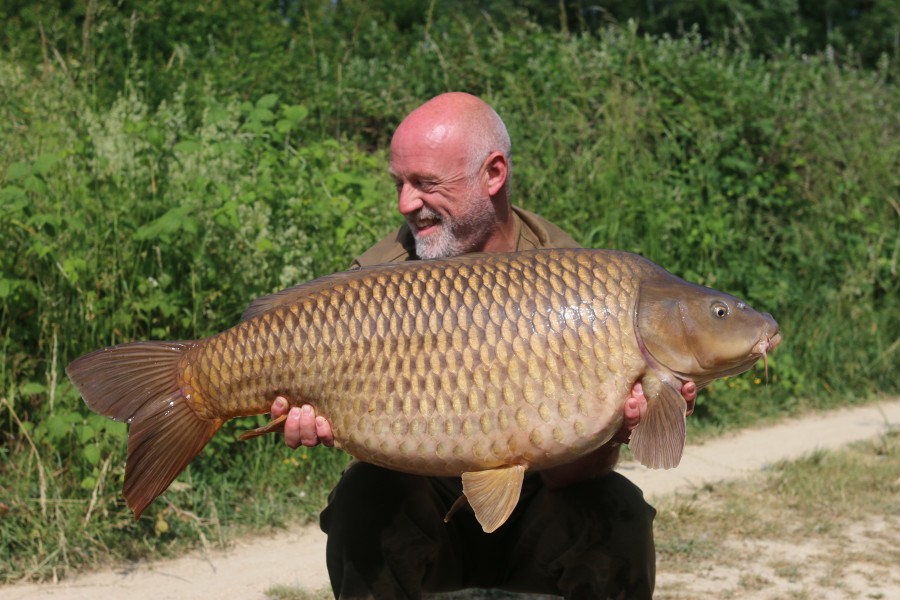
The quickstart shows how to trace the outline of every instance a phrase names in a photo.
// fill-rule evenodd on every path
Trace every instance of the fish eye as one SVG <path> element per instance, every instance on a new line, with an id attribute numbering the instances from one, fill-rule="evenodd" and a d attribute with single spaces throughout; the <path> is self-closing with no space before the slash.
<path id="1" fill-rule="evenodd" d="M 724 319 L 729 315 L 729 309 L 727 305 L 723 303 L 715 303 L 712 307 L 713 313 L 716 317 Z"/>

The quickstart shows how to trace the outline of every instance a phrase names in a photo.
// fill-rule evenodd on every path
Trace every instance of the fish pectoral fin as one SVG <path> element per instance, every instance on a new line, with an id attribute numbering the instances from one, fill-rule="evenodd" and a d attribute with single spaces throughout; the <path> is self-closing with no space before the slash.
<path id="1" fill-rule="evenodd" d="M 486 533 L 491 533 L 501 526 L 508 518 L 518 503 L 524 478 L 525 467 L 521 465 L 512 465 L 490 470 L 475 472 L 462 473 L 463 492 L 474 512 L 477 520 Z"/>
<path id="2" fill-rule="evenodd" d="M 285 428 L 284 424 L 288 416 L 285 414 L 273 420 L 264 426 L 242 433 L 238 438 L 243 441 L 264 435 L 270 433 L 284 433 Z"/>
<path id="3" fill-rule="evenodd" d="M 629 446 L 635 457 L 646 467 L 658 469 L 668 469 L 676 467 L 681 459 L 685 442 L 686 430 L 685 418 L 686 403 L 680 392 L 654 375 L 643 379 L 642 384 L 647 401 L 647 411 L 632 434 Z"/>

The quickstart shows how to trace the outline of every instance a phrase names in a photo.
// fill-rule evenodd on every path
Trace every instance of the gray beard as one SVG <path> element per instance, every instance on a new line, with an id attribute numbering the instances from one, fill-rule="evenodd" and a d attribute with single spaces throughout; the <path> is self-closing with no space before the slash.
<path id="1" fill-rule="evenodd" d="M 442 217 L 432 210 L 426 207 L 419 210 L 411 220 L 421 217 L 439 219 L 437 226 L 439 230 L 425 239 L 420 239 L 413 228 L 416 252 L 420 259 L 430 259 L 450 257 L 470 252 L 481 246 L 496 228 L 496 216 L 492 205 L 489 200 L 475 204 L 472 211 L 458 219 Z"/>

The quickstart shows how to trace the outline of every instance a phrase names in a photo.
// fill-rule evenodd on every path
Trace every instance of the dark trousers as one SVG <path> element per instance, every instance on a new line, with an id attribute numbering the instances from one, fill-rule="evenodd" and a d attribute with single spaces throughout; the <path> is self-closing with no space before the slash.
<path id="1" fill-rule="evenodd" d="M 645 502 L 640 490 L 617 472 L 557 491 L 545 489 L 538 474 L 527 475 L 521 500 L 508 521 L 492 534 L 484 533 L 467 507 L 445 524 L 443 518 L 462 490 L 459 478 L 434 478 L 410 475 L 357 462 L 347 470 L 332 493 L 319 521 L 328 538 L 326 558 L 333 591 L 337 599 L 420 599 L 423 592 L 439 592 L 470 588 L 497 588 L 513 591 L 561 595 L 570 600 L 594 600 L 608 598 L 639 599 L 652 598 L 655 575 L 655 555 L 651 525 L 656 511 Z"/>

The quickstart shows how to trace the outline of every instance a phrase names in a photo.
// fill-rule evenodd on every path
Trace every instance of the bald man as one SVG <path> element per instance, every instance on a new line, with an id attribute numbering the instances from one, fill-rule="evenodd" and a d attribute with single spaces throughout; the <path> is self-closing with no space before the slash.
<path id="1" fill-rule="evenodd" d="M 320 518 L 321 529 L 328 535 L 326 557 L 333 591 L 337 599 L 418 599 L 425 592 L 449 591 L 473 587 L 561 595 L 568 599 L 651 598 L 655 579 L 655 557 L 651 523 L 655 514 L 635 485 L 611 470 L 618 458 L 619 444 L 627 440 L 647 406 L 639 382 L 625 403 L 623 427 L 612 442 L 571 464 L 527 475 L 519 503 L 507 522 L 494 533 L 485 534 L 467 508 L 445 523 L 443 519 L 462 492 L 460 479 L 414 476 L 355 461 L 344 473 Z M 577 243 L 558 227 L 534 214 L 512 206 L 510 197 L 511 143 L 505 125 L 493 109 L 477 97 L 457 92 L 435 97 L 406 116 L 392 137 L 389 173 L 396 183 L 399 210 L 406 223 L 356 259 L 351 268 L 383 263 L 454 256 L 470 252 L 508 252 L 536 248 L 577 247 Z M 285 441 L 290 447 L 334 444 L 330 424 L 309 406 L 289 408 L 289 401 L 279 397 L 272 406 L 272 418 L 287 414 Z M 691 412 L 697 388 L 690 382 L 682 390 Z"/>

